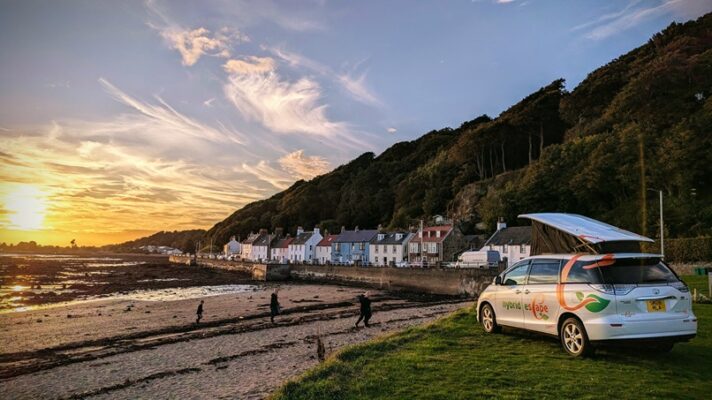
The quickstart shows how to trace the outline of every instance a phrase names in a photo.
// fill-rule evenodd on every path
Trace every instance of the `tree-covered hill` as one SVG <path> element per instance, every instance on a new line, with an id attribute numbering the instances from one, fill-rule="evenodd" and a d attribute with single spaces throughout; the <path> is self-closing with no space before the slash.
<path id="1" fill-rule="evenodd" d="M 154 234 L 131 241 L 118 244 L 104 246 L 100 249 L 116 252 L 134 252 L 138 251 L 141 246 L 166 246 L 178 249 L 187 252 L 194 252 L 196 248 L 196 243 L 205 235 L 206 231 L 201 229 L 196 230 L 174 231 L 161 231 Z"/>
<path id="2" fill-rule="evenodd" d="M 417 140 L 395 144 L 378 156 L 368 152 L 348 163 L 309 181 L 300 181 L 268 199 L 250 203 L 210 229 L 205 235 L 220 244 L 234 234 L 244 235 L 256 229 L 282 227 L 294 232 L 298 224 L 310 228 L 315 225 L 334 231 L 343 226 L 374 227 L 380 225 L 403 228 L 438 213 L 456 218 L 465 232 L 474 232 L 476 223 L 483 222 L 491 228 L 499 215 L 513 223 L 518 213 L 546 211 L 576 212 L 655 237 L 658 216 L 657 195 L 647 189 L 661 189 L 665 197 L 666 234 L 673 237 L 712 235 L 712 13 L 693 21 L 672 25 L 652 37 L 648 43 L 594 71 L 570 93 L 564 89 L 564 81 L 559 79 L 531 94 L 494 119 L 483 115 L 456 128 L 429 132 Z"/>

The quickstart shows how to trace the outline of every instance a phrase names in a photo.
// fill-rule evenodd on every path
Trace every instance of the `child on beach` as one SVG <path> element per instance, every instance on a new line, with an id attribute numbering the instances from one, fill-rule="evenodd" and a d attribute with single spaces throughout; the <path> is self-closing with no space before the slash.
<path id="1" fill-rule="evenodd" d="M 203 313 L 203 306 L 204 302 L 205 301 L 201 300 L 197 309 L 196 316 L 197 314 L 196 324 L 199 324 L 201 319 L 202 319 Z"/>
<path id="2" fill-rule="evenodd" d="M 277 296 L 278 289 L 275 289 L 273 293 L 271 294 L 270 309 L 270 318 L 272 323 L 274 323 L 274 317 L 279 314 L 280 310 L 280 307 L 278 299 L 278 294 Z"/>

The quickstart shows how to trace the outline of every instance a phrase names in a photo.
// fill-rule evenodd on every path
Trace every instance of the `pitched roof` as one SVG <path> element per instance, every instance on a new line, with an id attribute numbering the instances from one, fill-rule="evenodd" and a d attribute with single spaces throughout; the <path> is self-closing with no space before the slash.
<path id="1" fill-rule="evenodd" d="M 445 239 L 454 228 L 450 225 L 441 225 L 439 226 L 432 226 L 423 228 L 423 236 L 419 238 L 419 233 L 416 233 L 414 239 L 413 237 L 412 242 L 441 242 L 445 240 Z M 440 232 L 439 237 L 436 233 Z"/>
<path id="2" fill-rule="evenodd" d="M 268 247 L 272 240 L 272 235 L 265 234 L 261 234 L 253 243 L 253 246 L 259 246 Z"/>
<path id="3" fill-rule="evenodd" d="M 379 240 L 380 233 L 375 236 L 370 242 L 372 244 L 402 244 L 410 238 L 413 234 L 409 232 L 393 232 L 389 233 L 383 233 L 383 237 Z M 397 240 L 397 235 L 400 237 Z"/>
<path id="4" fill-rule="evenodd" d="M 318 246 L 326 246 L 330 247 L 332 242 L 339 236 L 337 235 L 328 235 L 322 239 L 317 245 Z"/>
<path id="5" fill-rule="evenodd" d="M 288 245 L 295 239 L 291 237 L 287 237 L 277 240 L 276 243 L 271 247 L 274 248 L 288 248 Z"/>
<path id="6" fill-rule="evenodd" d="M 509 227 L 498 230 L 489 238 L 485 244 L 485 246 L 492 245 L 496 246 L 507 245 L 512 245 L 531 244 L 532 234 L 532 230 L 530 226 L 523 226 L 519 227 Z"/>
<path id="7" fill-rule="evenodd" d="M 652 239 L 639 235 L 593 219 L 577 214 L 555 213 L 536 213 L 534 214 L 524 214 L 517 216 L 520 218 L 526 218 L 547 225 L 571 235 L 575 236 L 584 241 L 595 244 L 604 242 L 623 241 L 646 242 L 653 242 Z"/>
<path id="8" fill-rule="evenodd" d="M 258 239 L 260 235 L 256 233 L 250 233 L 247 238 L 240 243 L 244 244 L 252 244 Z"/>
<path id="9" fill-rule="evenodd" d="M 347 243 L 368 242 L 379 232 L 376 230 L 364 230 L 352 231 L 344 230 L 333 242 L 340 243 Z"/>
<path id="10" fill-rule="evenodd" d="M 303 232 L 295 236 L 295 237 L 291 244 L 294 245 L 302 245 L 306 243 L 314 234 L 314 232 Z"/>

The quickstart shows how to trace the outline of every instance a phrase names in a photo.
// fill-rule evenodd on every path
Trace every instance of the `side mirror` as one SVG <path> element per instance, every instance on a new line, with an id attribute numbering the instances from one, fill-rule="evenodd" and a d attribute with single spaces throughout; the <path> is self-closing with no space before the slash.
<path id="1" fill-rule="evenodd" d="M 501 285 L 502 283 L 502 278 L 499 274 L 497 277 L 496 275 L 495 282 L 494 280 L 495 285 Z"/>

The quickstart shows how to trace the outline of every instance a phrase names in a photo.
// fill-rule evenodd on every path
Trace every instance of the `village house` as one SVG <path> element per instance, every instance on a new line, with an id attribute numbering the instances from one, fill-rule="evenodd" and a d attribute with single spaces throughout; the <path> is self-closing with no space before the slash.
<path id="1" fill-rule="evenodd" d="M 297 234 L 291 243 L 289 243 L 288 248 L 289 260 L 292 262 L 311 262 L 315 256 L 316 245 L 323 239 L 322 235 L 320 233 L 319 228 L 314 228 L 314 231 L 310 232 L 304 232 L 302 227 L 298 227 Z"/>
<path id="2" fill-rule="evenodd" d="M 456 257 L 466 246 L 465 238 L 460 230 L 452 225 L 437 225 L 423 228 L 417 232 L 408 245 L 408 257 L 409 263 L 416 264 L 428 265 L 432 266 L 438 263 L 456 261 Z"/>
<path id="3" fill-rule="evenodd" d="M 391 233 L 378 233 L 371 241 L 369 245 L 369 264 L 373 265 L 386 266 L 390 265 L 394 266 L 408 260 L 408 243 L 415 234 L 408 232 L 393 232 Z"/>
<path id="4" fill-rule="evenodd" d="M 315 254 L 315 261 L 319 264 L 324 265 L 331 262 L 332 258 L 332 244 L 334 240 L 339 236 L 337 235 L 330 235 L 327 233 L 325 237 L 317 244 Z"/>
<path id="5" fill-rule="evenodd" d="M 231 256 L 238 255 L 241 253 L 241 244 L 236 240 L 235 236 L 231 236 L 230 241 L 224 245 L 223 250 L 225 256 L 227 257 Z"/>
<path id="6" fill-rule="evenodd" d="M 354 231 L 348 231 L 342 228 L 341 232 L 338 236 L 332 243 L 332 262 L 336 263 L 355 264 L 359 265 L 369 262 L 369 245 L 371 240 L 378 234 L 378 230 L 359 230 L 357 226 Z"/>
<path id="7" fill-rule="evenodd" d="M 286 263 L 289 258 L 288 245 L 295 239 L 287 235 L 287 237 L 275 240 L 271 249 L 271 260 L 281 263 Z"/>
<path id="8" fill-rule="evenodd" d="M 499 252 L 502 260 L 505 256 L 508 261 L 508 265 L 512 265 L 520 260 L 529 256 L 531 249 L 531 241 L 532 235 L 530 226 L 512 227 L 507 227 L 507 225 L 501 218 L 497 225 L 497 230 L 487 241 L 481 250 L 494 250 Z"/>
<path id="9" fill-rule="evenodd" d="M 255 261 L 262 262 L 269 260 L 270 256 L 270 246 L 275 236 L 268 234 L 267 229 L 260 229 L 259 235 L 257 239 L 253 242 L 252 247 L 251 256 L 251 260 Z"/>
<path id="10" fill-rule="evenodd" d="M 254 260 L 252 256 L 252 247 L 254 242 L 259 238 L 260 234 L 258 233 L 250 233 L 246 239 L 241 242 L 241 258 L 244 260 Z"/>

